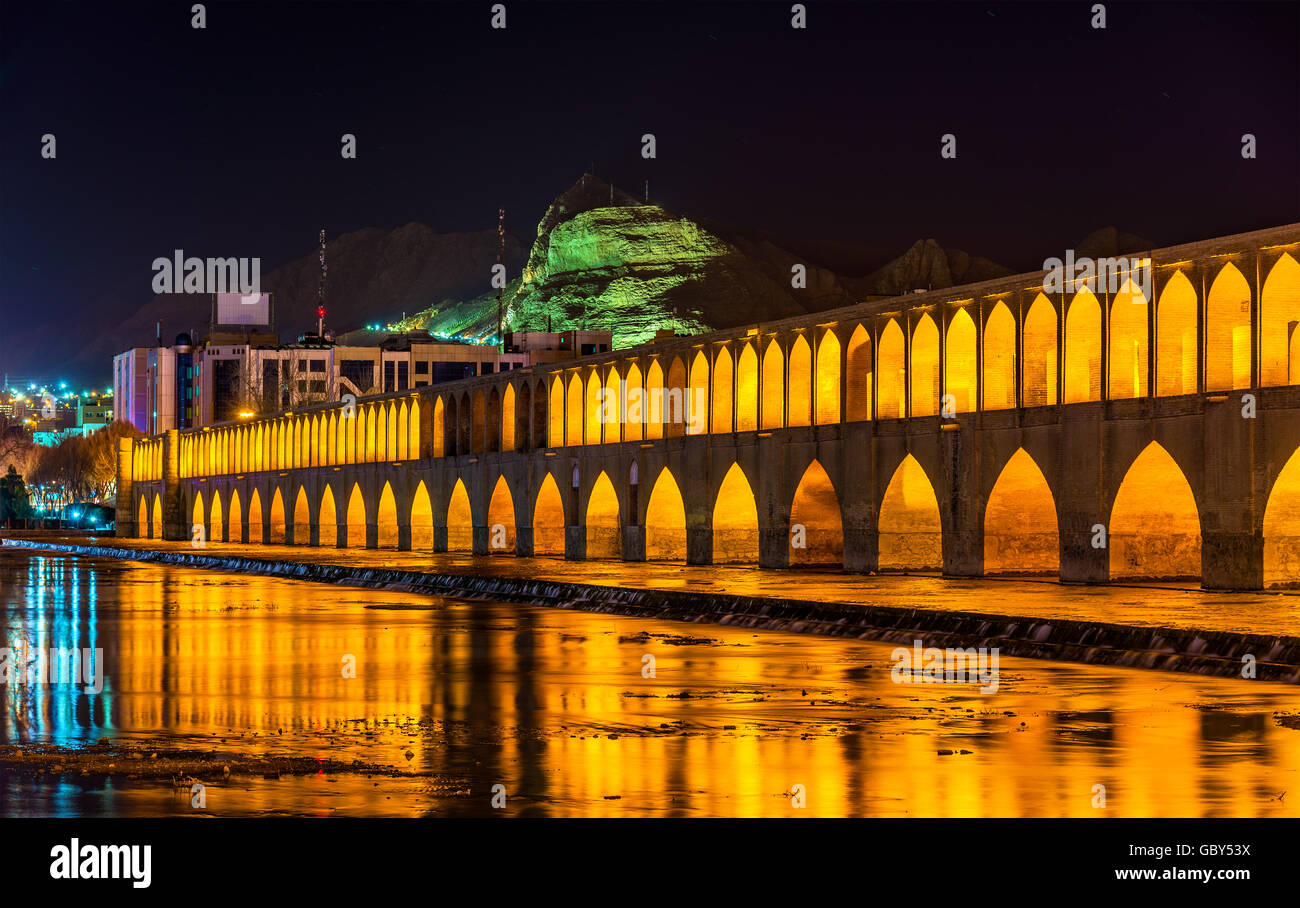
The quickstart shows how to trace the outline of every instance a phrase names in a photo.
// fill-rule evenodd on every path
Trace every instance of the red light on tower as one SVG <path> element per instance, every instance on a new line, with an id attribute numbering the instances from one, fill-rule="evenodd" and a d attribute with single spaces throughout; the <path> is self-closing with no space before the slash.
<path id="1" fill-rule="evenodd" d="M 325 314 L 325 307 L 319 306 L 317 312 L 318 318 L 324 318 Z"/>

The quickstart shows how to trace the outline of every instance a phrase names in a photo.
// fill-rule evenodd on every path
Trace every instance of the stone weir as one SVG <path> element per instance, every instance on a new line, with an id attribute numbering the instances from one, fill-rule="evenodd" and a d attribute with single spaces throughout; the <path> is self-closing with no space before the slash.
<path id="1" fill-rule="evenodd" d="M 633 589 L 577 583 L 361 567 L 182 552 L 136 550 L 112 546 L 76 545 L 4 538 L 5 546 L 90 556 L 150 562 L 469 599 L 505 601 L 630 616 L 872 640 L 911 647 L 918 638 L 927 647 L 996 647 L 1003 655 L 1241 678 L 1249 656 L 1253 657 L 1258 680 L 1300 683 L 1300 637 L 1165 627 L 1151 627 L 931 609 L 862 605 L 771 597 L 753 597 L 656 589 Z"/>

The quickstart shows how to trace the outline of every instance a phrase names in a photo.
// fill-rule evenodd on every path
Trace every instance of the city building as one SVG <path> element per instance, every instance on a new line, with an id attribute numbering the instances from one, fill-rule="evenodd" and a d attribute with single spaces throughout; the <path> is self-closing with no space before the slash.
<path id="1" fill-rule="evenodd" d="M 612 350 L 613 336 L 611 331 L 573 329 L 561 332 L 506 332 L 504 348 L 509 353 L 527 353 L 529 365 L 566 361 L 576 357 L 608 352 Z"/>

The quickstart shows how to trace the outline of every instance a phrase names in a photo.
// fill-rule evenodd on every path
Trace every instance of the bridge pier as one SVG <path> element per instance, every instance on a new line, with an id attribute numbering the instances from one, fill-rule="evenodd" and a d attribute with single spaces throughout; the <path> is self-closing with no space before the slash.
<path id="1" fill-rule="evenodd" d="M 976 445 L 974 433 L 975 414 L 962 414 L 960 423 L 944 423 L 940 431 L 941 451 L 943 462 L 943 487 L 947 493 L 939 505 L 946 514 L 946 529 L 942 536 L 943 576 L 977 577 L 983 575 L 983 527 L 979 517 L 976 495 L 969 493 L 976 488 Z"/>
<path id="2" fill-rule="evenodd" d="M 586 546 L 585 526 L 565 526 L 565 550 L 564 555 L 565 559 L 578 561 L 585 560 Z"/>
<path id="3" fill-rule="evenodd" d="M 1263 588 L 1264 538 L 1260 535 L 1250 532 L 1217 532 L 1203 532 L 1202 545 L 1202 588 L 1210 590 L 1259 590 Z"/>
<path id="4" fill-rule="evenodd" d="M 409 523 L 404 525 L 399 524 L 397 528 L 398 546 L 399 551 L 412 551 L 412 529 Z"/>
<path id="5" fill-rule="evenodd" d="M 435 524 L 433 528 L 433 553 L 447 553 L 449 544 L 448 537 L 448 527 L 445 525 L 439 526 Z"/>
<path id="6" fill-rule="evenodd" d="M 712 564 L 713 559 L 712 542 L 712 526 L 693 526 L 688 524 L 686 531 L 686 558 L 687 564 L 696 565 L 705 565 Z"/>
<path id="7" fill-rule="evenodd" d="M 490 528 L 485 525 L 477 525 L 472 525 L 471 532 L 471 546 L 472 554 L 479 556 L 492 554 L 490 543 Z"/>
<path id="8" fill-rule="evenodd" d="M 515 554 L 519 557 L 530 557 L 534 555 L 535 551 L 534 530 L 532 526 L 522 526 L 516 525 L 515 548 Z"/>
<path id="9" fill-rule="evenodd" d="M 622 543 L 622 559 L 625 561 L 642 562 L 646 561 L 646 535 L 644 525 L 623 526 Z"/>

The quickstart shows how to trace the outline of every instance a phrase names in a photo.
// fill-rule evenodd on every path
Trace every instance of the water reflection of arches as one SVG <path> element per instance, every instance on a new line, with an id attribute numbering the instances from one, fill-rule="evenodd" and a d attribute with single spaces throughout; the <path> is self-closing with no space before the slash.
<path id="1" fill-rule="evenodd" d="M 1279 473 L 1270 490 L 1263 521 L 1263 586 L 1300 586 L 1300 448 L 1293 453 Z"/>
<path id="2" fill-rule="evenodd" d="M 791 565 L 816 564 L 843 564 L 843 534 L 839 500 L 831 480 L 820 463 L 814 459 L 805 470 L 793 496 L 790 515 L 789 561 Z"/>
<path id="3" fill-rule="evenodd" d="M 989 495 L 984 518 L 984 573 L 989 574 L 1024 573 L 1029 574 L 1058 574 L 1060 565 L 1059 529 L 1054 499 L 1045 477 L 1031 456 L 1022 448 L 1018 448 L 1004 466 Z"/>
<path id="4" fill-rule="evenodd" d="M 596 480 L 587 503 L 584 522 L 586 530 L 586 558 L 620 558 L 622 553 L 622 538 L 619 503 L 611 481 L 606 473 L 602 472 Z"/>
<path id="5" fill-rule="evenodd" d="M 1199 579 L 1201 572 L 1201 532 L 1197 506 L 1191 487 L 1179 466 L 1159 443 L 1152 441 L 1134 460 L 1117 491 L 1108 526 L 1110 577 L 1114 579 Z"/>
<path id="6" fill-rule="evenodd" d="M 548 472 L 544 477 L 538 492 L 533 511 L 533 520 L 534 554 L 563 556 L 565 552 L 565 519 L 562 499 L 553 476 Z"/>
<path id="7" fill-rule="evenodd" d="M 396 502 L 392 487 L 386 481 L 381 492 L 376 515 L 377 533 L 377 547 L 387 549 L 398 549 L 399 540 Z"/>
<path id="8" fill-rule="evenodd" d="M 345 540 L 347 548 L 366 548 L 366 518 L 364 500 L 358 483 L 354 483 L 350 492 L 345 516 L 346 522 Z"/>
<path id="9" fill-rule="evenodd" d="M 686 520 L 684 502 L 678 485 L 671 471 L 666 466 L 661 471 L 653 487 L 648 504 L 645 519 L 645 547 L 647 560 L 667 560 L 684 561 L 687 556 Z"/>
<path id="10" fill-rule="evenodd" d="M 254 543 L 266 543 L 267 541 L 263 518 L 260 494 L 258 490 L 254 488 L 249 498 L 248 517 L 248 541 Z"/>
<path id="11" fill-rule="evenodd" d="M 713 563 L 757 563 L 759 559 L 759 533 L 757 507 L 752 487 L 738 463 L 733 462 L 724 477 L 714 505 L 712 517 L 712 537 Z"/>
<path id="12" fill-rule="evenodd" d="M 337 530 L 338 526 L 337 504 L 331 487 L 327 482 L 323 489 L 318 507 L 317 518 L 319 544 L 323 546 L 337 546 L 338 540 Z"/>
<path id="13" fill-rule="evenodd" d="M 490 499 L 488 511 L 488 550 L 490 554 L 514 554 L 516 545 L 516 523 L 513 497 L 504 476 L 499 476 Z"/>
<path id="14" fill-rule="evenodd" d="M 286 531 L 285 508 L 281 489 L 276 487 L 271 505 L 267 534 L 268 542 L 274 544 L 284 544 L 286 540 Z"/>
<path id="15" fill-rule="evenodd" d="M 412 497 L 410 510 L 411 550 L 419 552 L 431 552 L 433 548 L 434 534 L 432 501 L 425 482 L 421 480 L 417 485 Z"/>
<path id="16" fill-rule="evenodd" d="M 936 570 L 942 568 L 942 541 L 941 520 L 936 496 L 930 480 L 917 460 L 909 453 L 894 471 L 883 497 L 878 522 L 878 540 L 879 566 L 881 570 Z"/>
<path id="17" fill-rule="evenodd" d="M 471 552 L 473 546 L 472 513 L 469 496 L 464 482 L 458 478 L 453 488 L 448 505 L 446 522 L 447 530 L 447 552 Z"/>

